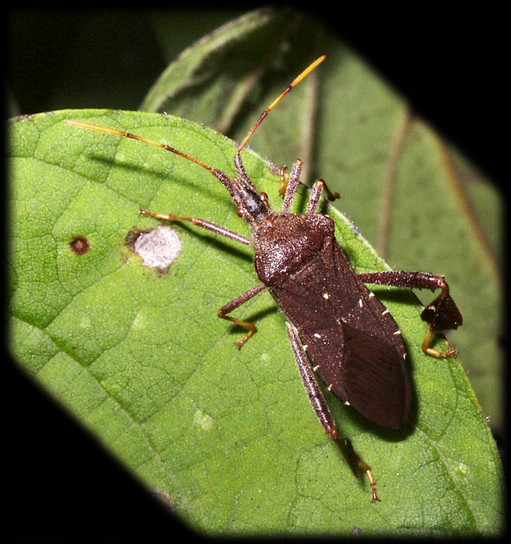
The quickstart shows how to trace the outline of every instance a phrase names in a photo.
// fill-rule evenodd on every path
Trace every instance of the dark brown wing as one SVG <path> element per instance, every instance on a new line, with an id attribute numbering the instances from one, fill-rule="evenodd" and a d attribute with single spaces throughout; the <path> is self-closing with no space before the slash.
<path id="1" fill-rule="evenodd" d="M 286 315 L 297 329 L 301 340 L 315 370 L 327 387 L 343 401 L 352 405 L 369 420 L 383 427 L 396 429 L 408 419 L 411 400 L 411 388 L 404 360 L 406 353 L 398 326 L 385 307 L 358 279 L 341 247 L 333 238 L 316 257 L 294 274 L 269 288 Z"/>
<path id="2" fill-rule="evenodd" d="M 358 329 L 354 329 L 347 324 L 343 324 L 345 346 L 342 372 L 345 388 L 348 394 L 348 401 L 368 419 L 385 428 L 398 428 L 408 420 L 411 396 L 411 391 L 407 371 L 402 365 L 403 360 L 394 348 L 382 339 L 368 335 Z"/>

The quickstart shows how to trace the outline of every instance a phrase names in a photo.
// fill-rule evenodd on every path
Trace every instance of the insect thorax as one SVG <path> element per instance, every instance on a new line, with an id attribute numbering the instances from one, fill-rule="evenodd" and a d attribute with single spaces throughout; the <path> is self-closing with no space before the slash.
<path id="1" fill-rule="evenodd" d="M 259 279 L 267 285 L 275 284 L 281 277 L 285 277 L 305 266 L 322 252 L 325 245 L 331 243 L 334 236 L 334 223 L 329 217 L 318 214 L 310 214 L 306 215 L 287 213 L 273 213 L 254 229 L 255 266 Z"/>

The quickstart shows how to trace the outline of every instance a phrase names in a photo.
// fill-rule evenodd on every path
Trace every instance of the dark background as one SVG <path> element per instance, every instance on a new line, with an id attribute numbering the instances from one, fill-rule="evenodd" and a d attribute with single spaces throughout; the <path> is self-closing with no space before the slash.
<path id="1" fill-rule="evenodd" d="M 410 6 L 406 4 L 361 4 L 359 8 L 341 8 L 325 15 L 325 22 L 360 53 L 408 99 L 414 109 L 457 146 L 495 182 L 502 182 L 504 147 L 501 141 L 508 115 L 504 116 L 504 84 L 500 73 L 504 71 L 504 38 L 508 32 L 506 15 L 492 2 L 469 4 L 444 2 Z M 92 541 L 126 542 L 136 539 L 174 538 L 180 528 L 178 521 L 169 521 L 167 510 L 159 508 L 153 497 L 129 475 L 109 454 L 12 363 L 5 382 L 9 398 L 9 409 L 5 415 L 7 427 L 3 443 L 7 456 L 5 467 L 8 486 L 4 486 L 11 534 L 35 541 Z M 136 109 L 148 89 L 165 67 L 164 57 L 152 29 L 152 19 L 146 11 L 100 12 L 30 10 L 10 12 L 8 20 L 7 45 L 7 115 L 77 107 L 100 107 Z M 185 44 L 188 36 L 180 36 Z"/>

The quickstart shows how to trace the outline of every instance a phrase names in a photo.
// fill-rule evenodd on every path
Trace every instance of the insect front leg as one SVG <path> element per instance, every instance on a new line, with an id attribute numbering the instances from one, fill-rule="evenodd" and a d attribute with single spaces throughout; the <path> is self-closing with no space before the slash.
<path id="1" fill-rule="evenodd" d="M 284 190 L 284 200 L 283 205 L 282 212 L 289 212 L 292 203 L 296 194 L 297 189 L 300 182 L 300 177 L 303 165 L 302 161 L 296 160 L 294 164 L 289 177 L 286 181 L 282 180 L 281 186 L 280 193 Z"/>
<path id="2" fill-rule="evenodd" d="M 154 218 L 171 222 L 184 222 L 182 221 L 190 222 L 202 228 L 244 244 L 250 246 L 252 245 L 252 241 L 248 238 L 216 224 L 200 218 L 179 216 L 174 214 L 162 214 L 149 211 L 150 210 L 140 209 L 140 215 L 154 217 Z"/>
<path id="3" fill-rule="evenodd" d="M 350 439 L 340 436 L 334 419 L 324 396 L 302 347 L 296 330 L 291 324 L 287 323 L 288 332 L 301 375 L 311 403 L 319 420 L 326 432 L 334 441 L 343 455 L 354 474 L 358 477 L 359 469 L 367 474 L 372 490 L 372 501 L 380 501 L 377 491 L 375 478 L 371 468 L 356 452 L 353 447 Z"/>
<path id="4" fill-rule="evenodd" d="M 256 325 L 253 323 L 240 320 L 227 315 L 228 314 L 246 302 L 258 294 L 266 288 L 266 284 L 260 284 L 233 300 L 220 309 L 218 313 L 218 317 L 228 320 L 240 326 L 247 328 L 249 331 L 245 337 L 240 342 L 239 340 L 236 344 L 239 349 L 253 336 L 257 329 Z"/>
<path id="5" fill-rule="evenodd" d="M 317 180 L 312 188 L 307 210 L 307 214 L 312 214 L 317 213 L 317 209 L 324 190 L 325 191 L 329 200 L 333 201 L 341 197 L 340 196 L 339 193 L 332 193 L 328 187 L 323 179 Z"/>
<path id="6" fill-rule="evenodd" d="M 296 160 L 294 164 L 288 179 L 282 181 L 280 195 L 284 189 L 284 201 L 282 211 L 285 212 L 289 212 L 297 191 L 298 187 L 301 182 L 300 177 L 303 164 L 301 160 Z M 323 179 L 319 179 L 312 188 L 307 210 L 308 214 L 316 213 L 319 201 L 322 195 L 323 191 L 325 191 L 329 200 L 332 201 L 339 198 L 340 194 L 331 192 Z"/>
<path id="7" fill-rule="evenodd" d="M 140 214 L 144 216 L 149 216 L 158 219 L 173 222 L 178 222 L 185 221 L 190 222 L 200 227 L 220 235 L 234 240 L 249 246 L 253 245 L 251 240 L 224 227 L 200 218 L 179 216 L 174 214 L 162 214 L 149 211 L 141 208 Z M 237 319 L 227 315 L 262 291 L 267 286 L 260 284 L 230 302 L 220 309 L 218 313 L 219 317 L 230 321 L 249 330 L 246 336 L 236 344 L 240 349 L 256 331 L 257 329 L 255 324 Z"/>
<path id="8" fill-rule="evenodd" d="M 455 329 L 463 324 L 463 318 L 456 304 L 450 295 L 449 288 L 444 276 L 431 274 L 426 272 L 392 271 L 357 274 L 361 282 L 418 289 L 428 288 L 433 291 L 438 288 L 442 289 L 440 295 L 431 302 L 423 311 L 421 315 L 422 319 L 429 324 L 429 330 L 422 347 L 425 352 L 433 356 L 440 358 L 455 356 L 457 352 L 457 348 L 451 345 L 447 351 L 439 351 L 430 347 L 436 333 L 448 329 Z"/>

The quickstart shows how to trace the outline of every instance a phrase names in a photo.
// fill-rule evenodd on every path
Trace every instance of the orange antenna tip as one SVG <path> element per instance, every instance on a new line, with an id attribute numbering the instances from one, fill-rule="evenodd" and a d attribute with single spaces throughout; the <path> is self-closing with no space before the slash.
<path id="1" fill-rule="evenodd" d="M 293 87 L 297 85 L 315 69 L 328 57 L 326 55 L 322 55 L 312 63 L 300 74 L 294 79 L 290 86 Z"/>
<path id="2" fill-rule="evenodd" d="M 292 82 L 263 112 L 244 139 L 238 147 L 238 152 L 241 152 L 262 122 L 273 108 L 295 87 L 326 59 L 326 55 L 322 55 L 312 63 L 293 80 Z"/>

